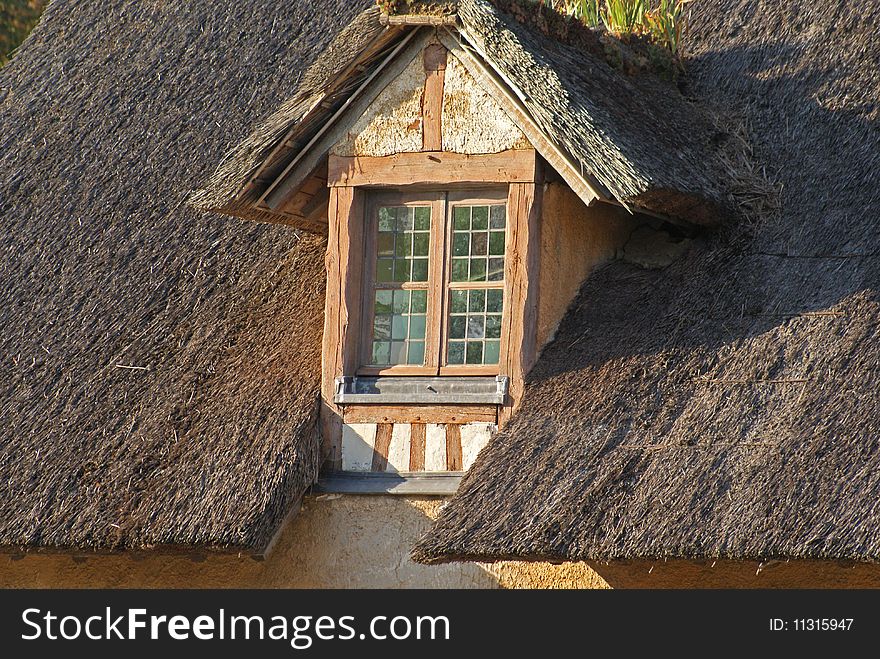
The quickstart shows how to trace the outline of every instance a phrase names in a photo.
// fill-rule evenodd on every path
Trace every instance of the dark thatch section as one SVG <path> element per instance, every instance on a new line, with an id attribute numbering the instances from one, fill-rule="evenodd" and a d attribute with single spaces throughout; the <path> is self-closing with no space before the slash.
<path id="1" fill-rule="evenodd" d="M 754 231 L 704 245 L 662 272 L 643 272 L 622 264 L 610 265 L 588 281 L 557 336 L 531 375 L 521 413 L 482 453 L 455 497 L 414 552 L 419 561 L 530 559 L 712 558 L 880 560 L 880 222 L 880 110 L 878 0 L 844 0 L 831 5 L 802 0 L 702 0 L 694 5 L 688 44 L 691 93 L 742 115 L 752 128 L 754 145 L 784 184 L 782 214 Z"/>
<path id="2" fill-rule="evenodd" d="M 715 129 L 709 112 L 683 98 L 674 84 L 652 75 L 627 76 L 597 55 L 542 34 L 535 27 L 523 24 L 483 0 L 461 0 L 458 11 L 466 34 L 501 73 L 525 95 L 524 103 L 535 121 L 555 143 L 565 150 L 618 201 L 700 224 L 717 224 L 725 218 L 725 175 L 716 154 Z"/>
<path id="3" fill-rule="evenodd" d="M 216 549 L 260 549 L 268 542 L 282 518 L 316 475 L 319 456 L 313 428 L 319 375 L 323 288 L 323 243 L 288 229 L 243 223 L 186 209 L 187 193 L 213 170 L 223 153 L 286 97 L 332 33 L 350 21 L 358 10 L 346 0 L 315 2 L 203 0 L 187 2 L 55 1 L 12 62 L 0 71 L 0 326 L 0 546 L 7 548 L 145 548 L 166 545 L 196 545 Z"/>
<path id="4" fill-rule="evenodd" d="M 684 98 L 673 84 L 652 75 L 628 76 L 592 52 L 556 40 L 502 12 L 486 0 L 460 0 L 457 12 L 465 35 L 525 97 L 524 104 L 535 121 L 556 144 L 569 153 L 582 171 L 610 196 L 622 202 L 698 224 L 720 224 L 728 215 L 726 171 L 717 156 L 717 132 L 710 112 Z M 190 200 L 197 207 L 264 221 L 287 221 L 253 206 L 268 186 L 367 75 L 380 58 L 371 48 L 387 39 L 385 53 L 407 28 L 383 28 L 376 8 L 365 11 L 337 38 L 332 48 L 318 60 L 295 94 L 226 157 L 216 172 Z M 357 68 L 350 67 L 359 57 L 365 59 Z"/>
<path id="5" fill-rule="evenodd" d="M 373 3 L 341 30 L 305 73 L 294 95 L 258 125 L 250 135 L 226 155 L 216 171 L 202 188 L 192 195 L 189 203 L 200 209 L 228 213 L 259 221 L 273 221 L 272 214 L 252 207 L 254 203 L 290 160 L 308 141 L 327 117 L 331 115 L 370 71 L 366 68 L 340 80 L 343 73 L 385 30 L 379 21 L 380 11 Z M 355 4 L 360 7 L 370 3 L 365 0 Z"/>

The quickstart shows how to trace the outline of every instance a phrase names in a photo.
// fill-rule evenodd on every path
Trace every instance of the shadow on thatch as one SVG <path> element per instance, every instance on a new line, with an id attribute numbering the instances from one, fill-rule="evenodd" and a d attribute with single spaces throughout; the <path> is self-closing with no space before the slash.
<path id="1" fill-rule="evenodd" d="M 0 547 L 139 549 L 183 545 L 232 550 L 260 550 L 317 473 L 319 457 L 315 434 L 323 302 L 323 241 L 288 231 L 200 213 L 184 206 L 187 195 L 213 168 L 230 145 L 239 141 L 296 86 L 309 62 L 360 8 L 346 1 L 277 3 L 216 0 L 180 3 L 132 3 L 122 0 L 89 3 L 51 3 L 33 35 L 0 74 L 0 217 L 0 358 Z"/>
<path id="2" fill-rule="evenodd" d="M 645 272 L 619 262 L 592 276 L 531 375 L 520 414 L 484 451 L 432 531 L 414 550 L 422 561 L 527 557 L 609 560 L 658 557 L 755 559 L 824 558 L 880 561 L 880 387 L 880 299 L 880 178 L 879 88 L 874 64 L 880 55 L 870 22 L 861 19 L 880 10 L 847 1 L 826 13 L 801 0 L 749 4 L 748 17 L 732 8 L 733 0 L 694 3 L 688 92 L 706 104 L 743 114 L 751 128 L 759 158 L 783 186 L 779 217 L 716 237 L 661 272 Z"/>

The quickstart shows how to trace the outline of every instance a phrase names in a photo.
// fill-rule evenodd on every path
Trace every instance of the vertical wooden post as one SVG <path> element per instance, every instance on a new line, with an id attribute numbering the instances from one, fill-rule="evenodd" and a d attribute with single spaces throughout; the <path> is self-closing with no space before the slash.
<path id="1" fill-rule="evenodd" d="M 325 262 L 327 280 L 322 357 L 322 375 L 320 423 L 325 464 L 331 469 L 341 469 L 342 412 L 333 402 L 335 377 L 342 375 L 353 375 L 357 365 L 357 354 L 361 305 L 364 211 L 363 192 L 354 187 L 331 187 L 328 211 L 328 241 Z"/>
<path id="2" fill-rule="evenodd" d="M 511 183 L 509 187 L 508 208 L 508 226 L 506 256 L 507 260 L 504 294 L 503 336 L 507 337 L 505 350 L 500 361 L 510 379 L 508 404 L 501 408 L 499 415 L 499 425 L 506 423 L 521 402 L 525 377 L 535 363 L 537 351 L 537 308 L 540 267 L 540 221 L 543 185 L 541 179 L 539 164 L 536 163 L 535 181 L 531 183 Z"/>
<path id="3" fill-rule="evenodd" d="M 442 107 L 444 91 L 445 73 L 447 62 L 447 50 L 443 45 L 434 43 L 425 48 L 423 58 L 426 78 L 422 101 L 423 151 L 442 151 Z"/>

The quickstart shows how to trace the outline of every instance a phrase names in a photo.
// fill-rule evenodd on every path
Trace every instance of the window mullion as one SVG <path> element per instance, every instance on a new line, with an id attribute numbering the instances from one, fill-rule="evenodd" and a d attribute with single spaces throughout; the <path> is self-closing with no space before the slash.
<path id="1" fill-rule="evenodd" d="M 429 266 L 430 278 L 430 310 L 428 322 L 431 334 L 430 347 L 426 345 L 427 366 L 436 370 L 438 376 L 441 362 L 443 339 L 443 323 L 445 304 L 446 257 L 446 239 L 447 229 L 446 206 L 446 194 L 441 194 L 432 203 L 432 233 L 431 262 Z"/>

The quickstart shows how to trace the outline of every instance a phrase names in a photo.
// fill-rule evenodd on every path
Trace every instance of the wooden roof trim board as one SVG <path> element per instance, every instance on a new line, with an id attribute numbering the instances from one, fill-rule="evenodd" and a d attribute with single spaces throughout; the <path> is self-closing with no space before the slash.
<path id="1" fill-rule="evenodd" d="M 488 58 L 475 47 L 462 28 L 458 28 L 458 34 L 468 41 L 466 45 L 447 30 L 440 33 L 440 40 L 462 63 L 471 75 L 483 86 L 494 91 L 493 97 L 523 132 L 535 148 L 560 175 L 578 196 L 588 205 L 597 200 L 609 200 L 610 196 L 598 183 L 589 179 L 575 164 L 571 158 L 558 147 L 534 121 L 522 101 L 524 94 L 495 67 L 490 67 Z"/>
<path id="2" fill-rule="evenodd" d="M 416 28 L 407 34 L 394 49 L 346 101 L 340 109 L 329 118 L 315 135 L 300 151 L 256 202 L 257 206 L 265 205 L 272 209 L 276 208 L 304 181 L 334 143 L 340 138 L 338 125 L 342 119 L 360 116 L 392 79 L 398 75 L 415 57 L 425 45 L 430 36 L 429 32 Z"/>

